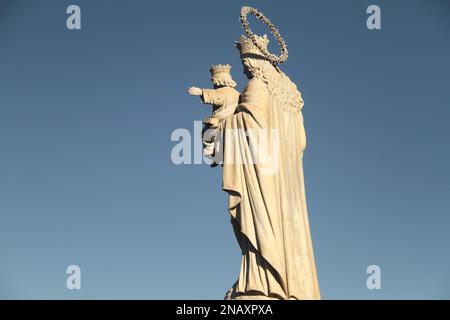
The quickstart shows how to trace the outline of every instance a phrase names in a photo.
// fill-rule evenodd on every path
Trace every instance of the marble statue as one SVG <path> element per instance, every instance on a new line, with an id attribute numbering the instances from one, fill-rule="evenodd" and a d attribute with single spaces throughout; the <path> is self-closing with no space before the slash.
<path id="1" fill-rule="evenodd" d="M 302 115 L 303 99 L 297 87 L 278 66 L 288 58 L 287 48 L 277 29 L 262 13 L 251 7 L 242 7 L 241 20 L 245 33 L 236 44 L 248 81 L 240 98 L 231 86 L 229 81 L 213 90 L 190 87 L 190 94 L 201 96 L 204 102 L 217 106 L 207 124 L 215 127 L 223 138 L 214 140 L 221 141 L 223 176 L 222 188 L 229 194 L 228 209 L 235 235 L 242 252 L 241 269 L 237 280 L 225 295 L 225 299 L 247 300 L 254 299 L 320 299 L 320 295 L 308 217 L 305 193 L 303 169 L 303 154 L 306 147 L 306 137 Z M 247 19 L 247 14 L 252 14 L 268 26 L 280 45 L 281 53 L 278 57 L 268 51 L 268 37 L 255 35 L 250 29 Z M 270 155 L 263 161 L 257 160 L 258 148 L 262 148 Z M 227 112 L 219 117 L 214 113 L 224 105 Z M 268 166 L 276 170 L 265 170 Z M 212 152 L 206 147 L 204 152 Z"/>

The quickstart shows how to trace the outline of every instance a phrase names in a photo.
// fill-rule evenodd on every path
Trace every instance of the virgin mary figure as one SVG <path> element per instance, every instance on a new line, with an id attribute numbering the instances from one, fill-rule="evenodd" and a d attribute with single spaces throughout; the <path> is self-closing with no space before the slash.
<path id="1" fill-rule="evenodd" d="M 225 299 L 320 299 L 320 295 L 308 217 L 305 193 L 302 158 L 306 145 L 306 139 L 302 113 L 303 102 L 300 92 L 288 76 L 266 58 L 259 48 L 267 48 L 269 38 L 256 36 L 258 47 L 247 37 L 241 36 L 240 41 L 236 43 L 246 75 L 249 80 L 242 93 L 242 99 L 233 115 L 224 121 L 221 127 L 223 139 L 223 188 L 229 195 L 228 208 L 236 237 L 242 252 L 242 258 L 239 278 L 226 294 Z M 258 157 L 263 148 L 265 157 Z"/>

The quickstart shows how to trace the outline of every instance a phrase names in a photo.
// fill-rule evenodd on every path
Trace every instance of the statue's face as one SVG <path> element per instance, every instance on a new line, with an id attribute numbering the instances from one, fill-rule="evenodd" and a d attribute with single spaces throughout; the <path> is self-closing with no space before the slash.
<path id="1" fill-rule="evenodd" d="M 247 59 L 243 59 L 242 61 L 243 67 L 243 72 L 246 76 L 249 79 L 253 78 L 253 76 L 250 70 L 249 64 Z"/>

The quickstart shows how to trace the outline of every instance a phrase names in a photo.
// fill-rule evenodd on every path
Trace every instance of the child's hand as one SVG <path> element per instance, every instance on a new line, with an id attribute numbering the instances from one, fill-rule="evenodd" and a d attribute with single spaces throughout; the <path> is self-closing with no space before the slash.
<path id="1" fill-rule="evenodd" d="M 201 96 L 202 94 L 202 89 L 201 89 L 197 87 L 194 86 L 190 87 L 188 91 L 190 95 L 197 96 Z"/>

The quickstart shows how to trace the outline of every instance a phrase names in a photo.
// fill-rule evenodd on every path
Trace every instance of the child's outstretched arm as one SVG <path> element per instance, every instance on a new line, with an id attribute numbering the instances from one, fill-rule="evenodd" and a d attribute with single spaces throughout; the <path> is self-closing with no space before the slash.
<path id="1" fill-rule="evenodd" d="M 188 93 L 193 96 L 199 96 L 203 103 L 209 104 L 213 104 L 213 101 L 207 102 L 205 102 L 204 97 L 204 91 L 207 89 L 203 89 L 193 86 L 189 88 Z"/>
<path id="2" fill-rule="evenodd" d="M 197 87 L 193 86 L 189 88 L 188 92 L 190 95 L 197 96 L 202 96 L 202 94 L 203 90 Z"/>
<path id="3" fill-rule="evenodd" d="M 218 105 L 222 105 L 225 101 L 225 96 L 222 94 L 216 91 L 216 89 L 202 89 L 192 86 L 194 87 L 190 87 L 188 91 L 190 95 L 199 96 L 201 97 L 203 103 L 207 104 Z"/>

